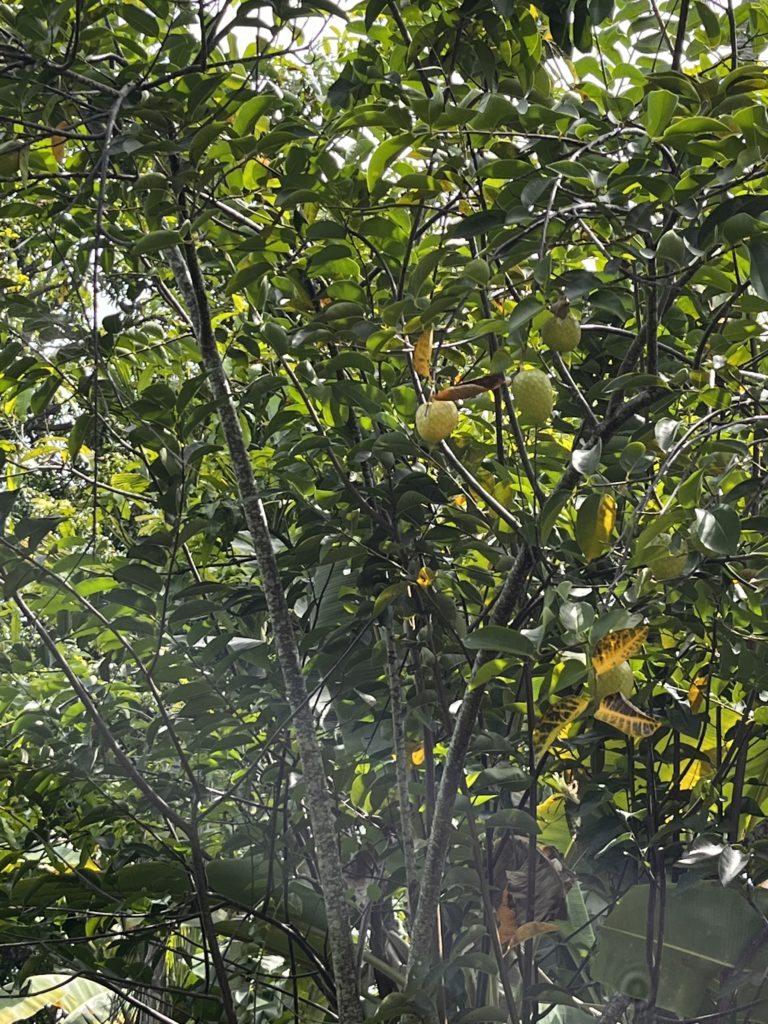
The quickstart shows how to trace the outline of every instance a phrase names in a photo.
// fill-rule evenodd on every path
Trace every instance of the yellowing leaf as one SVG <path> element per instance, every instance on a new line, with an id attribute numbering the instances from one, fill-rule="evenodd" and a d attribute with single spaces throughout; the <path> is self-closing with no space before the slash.
<path id="1" fill-rule="evenodd" d="M 422 566 L 419 571 L 416 582 L 421 588 L 429 588 L 433 583 L 437 573 L 423 566 Z"/>
<path id="2" fill-rule="evenodd" d="M 604 697 L 594 715 L 597 720 L 605 722 L 625 734 L 640 739 L 650 736 L 660 727 L 660 722 L 648 716 L 633 704 L 621 693 L 615 693 Z"/>
<path id="3" fill-rule="evenodd" d="M 573 696 L 564 698 L 552 705 L 538 721 L 533 734 L 535 759 L 537 763 L 555 741 L 562 736 L 567 728 L 589 705 L 589 697 L 584 697 Z"/>
<path id="4" fill-rule="evenodd" d="M 705 700 L 705 695 L 709 680 L 708 675 L 699 675 L 691 682 L 688 692 L 688 699 L 692 712 L 697 713 L 701 708 Z"/>
<path id="5" fill-rule="evenodd" d="M 58 134 L 54 134 L 51 138 L 51 147 L 52 153 L 58 165 L 63 164 L 65 157 L 65 149 L 67 138 Z M 66 121 L 61 121 L 56 127 L 59 129 L 67 129 L 69 126 Z"/>
<path id="6" fill-rule="evenodd" d="M 701 780 L 711 777 L 715 771 L 715 767 L 712 758 L 715 752 L 714 748 L 708 751 L 702 750 L 701 757 L 690 761 L 690 763 L 683 761 L 687 766 L 680 777 L 679 786 L 681 790 L 693 790 Z"/>
<path id="7" fill-rule="evenodd" d="M 666 629 L 660 629 L 660 637 L 662 648 L 666 650 L 672 649 L 677 646 L 677 639 L 673 631 Z"/>
<path id="8" fill-rule="evenodd" d="M 519 944 L 524 942 L 539 935 L 559 931 L 559 926 L 551 922 L 534 922 L 526 922 L 518 928 L 513 944 Z"/>
<path id="9" fill-rule="evenodd" d="M 604 553 L 608 548 L 616 517 L 616 502 L 612 494 L 590 494 L 578 509 L 575 528 L 576 539 L 587 561 L 592 561 Z"/>
<path id="10" fill-rule="evenodd" d="M 433 328 L 430 326 L 423 331 L 415 343 L 413 354 L 413 364 L 416 371 L 420 376 L 427 378 L 431 376 L 431 362 L 433 342 Z"/>
<path id="11" fill-rule="evenodd" d="M 559 926 L 550 922 L 526 922 L 518 927 L 515 909 L 510 906 L 509 897 L 509 884 L 502 891 L 501 901 L 496 913 L 496 922 L 500 944 L 504 947 L 517 945 L 542 934 L 559 931 Z"/>
<path id="12" fill-rule="evenodd" d="M 425 760 L 425 750 L 423 744 L 413 749 L 410 756 L 412 764 L 417 767 L 423 765 Z"/>
<path id="13" fill-rule="evenodd" d="M 603 673 L 629 659 L 640 650 L 649 633 L 649 626 L 644 626 L 616 631 L 608 634 L 601 639 L 595 647 L 592 654 L 592 665 L 598 674 Z"/>
<path id="14" fill-rule="evenodd" d="M 501 895 L 501 903 L 496 913 L 496 926 L 499 931 L 499 941 L 503 946 L 507 946 L 514 941 L 517 934 L 517 915 L 509 904 L 509 886 L 505 884 L 504 889 Z"/>

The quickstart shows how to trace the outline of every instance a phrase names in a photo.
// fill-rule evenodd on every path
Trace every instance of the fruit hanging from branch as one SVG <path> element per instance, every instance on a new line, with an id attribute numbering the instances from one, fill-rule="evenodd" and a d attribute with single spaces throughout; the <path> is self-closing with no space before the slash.
<path id="1" fill-rule="evenodd" d="M 567 298 L 563 297 L 551 306 L 551 314 L 544 322 L 541 327 L 541 335 L 544 342 L 552 349 L 560 353 L 571 352 L 578 347 L 581 335 L 581 327 L 579 323 L 570 312 L 570 305 Z"/>
<path id="2" fill-rule="evenodd" d="M 554 402 L 554 391 L 547 375 L 541 370 L 534 369 L 519 371 L 513 379 L 511 387 L 512 393 L 516 407 L 523 421 L 535 426 L 542 426 L 550 420 L 552 414 Z"/>
<path id="3" fill-rule="evenodd" d="M 625 660 L 604 672 L 596 675 L 596 695 L 599 700 L 615 693 L 620 693 L 627 697 L 631 696 L 635 683 L 633 670 L 629 662 Z"/>
<path id="4" fill-rule="evenodd" d="M 658 539 L 658 543 L 664 543 L 668 550 L 649 561 L 649 567 L 653 578 L 659 582 L 672 580 L 681 576 L 686 568 L 688 556 L 688 549 L 684 546 L 676 551 L 670 549 L 672 539 L 669 534 L 661 534 Z"/>
<path id="5" fill-rule="evenodd" d="M 418 407 L 415 418 L 416 431 L 423 440 L 429 444 L 435 444 L 449 437 L 458 424 L 458 408 L 453 401 L 430 401 Z"/>

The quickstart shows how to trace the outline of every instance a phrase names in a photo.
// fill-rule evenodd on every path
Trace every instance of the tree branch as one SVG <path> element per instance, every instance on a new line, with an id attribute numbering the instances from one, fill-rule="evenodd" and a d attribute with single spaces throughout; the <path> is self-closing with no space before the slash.
<path id="1" fill-rule="evenodd" d="M 339 1014 L 339 1024 L 363 1024 L 337 832 L 336 816 L 302 670 L 297 642 L 273 547 L 269 528 L 229 385 L 218 350 L 212 326 L 207 292 L 194 245 L 188 241 L 184 247 L 184 267 L 179 265 L 178 255 L 173 250 L 170 262 L 190 310 L 195 326 L 203 363 L 229 451 L 241 503 L 253 545 L 272 629 L 273 639 L 298 742 L 307 797 L 307 807 L 316 847 L 320 879 L 325 903 Z"/>

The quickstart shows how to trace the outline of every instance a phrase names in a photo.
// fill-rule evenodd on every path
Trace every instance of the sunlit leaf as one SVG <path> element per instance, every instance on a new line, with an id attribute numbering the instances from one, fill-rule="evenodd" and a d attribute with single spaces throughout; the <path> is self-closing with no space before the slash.
<path id="1" fill-rule="evenodd" d="M 628 700 L 620 691 L 604 697 L 595 713 L 595 718 L 608 724 L 627 735 L 640 739 L 650 736 L 660 727 L 661 723 L 645 714 Z"/>
<path id="2" fill-rule="evenodd" d="M 621 630 L 607 634 L 596 644 L 592 652 L 591 660 L 595 671 L 599 674 L 615 667 L 634 656 L 641 648 L 649 635 L 649 625 Z"/>
<path id="3" fill-rule="evenodd" d="M 538 762 L 557 739 L 563 737 L 566 733 L 569 725 L 583 713 L 589 705 L 589 697 L 574 696 L 561 699 L 552 705 L 542 717 L 537 720 L 533 734 L 535 759 Z"/>

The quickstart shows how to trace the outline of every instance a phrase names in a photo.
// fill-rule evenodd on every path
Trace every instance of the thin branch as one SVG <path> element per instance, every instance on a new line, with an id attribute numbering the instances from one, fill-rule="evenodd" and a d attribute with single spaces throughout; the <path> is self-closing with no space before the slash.
<path id="1" fill-rule="evenodd" d="M 405 729 L 406 706 L 403 699 L 398 653 L 391 629 L 385 626 L 381 631 L 385 642 L 386 654 L 386 671 L 390 697 L 390 705 L 392 724 L 400 825 L 400 837 L 403 853 L 408 899 L 408 917 L 412 919 L 416 889 L 416 870 L 410 794 L 408 788 L 408 762 Z"/>
<path id="2" fill-rule="evenodd" d="M 130 779 L 147 799 L 163 816 L 166 820 L 186 835 L 190 834 L 190 826 L 149 784 L 128 755 L 119 744 L 88 691 L 72 669 L 44 624 L 32 610 L 21 595 L 17 593 L 13 596 L 13 600 L 29 624 L 37 634 L 62 672 L 100 734 Z"/>

